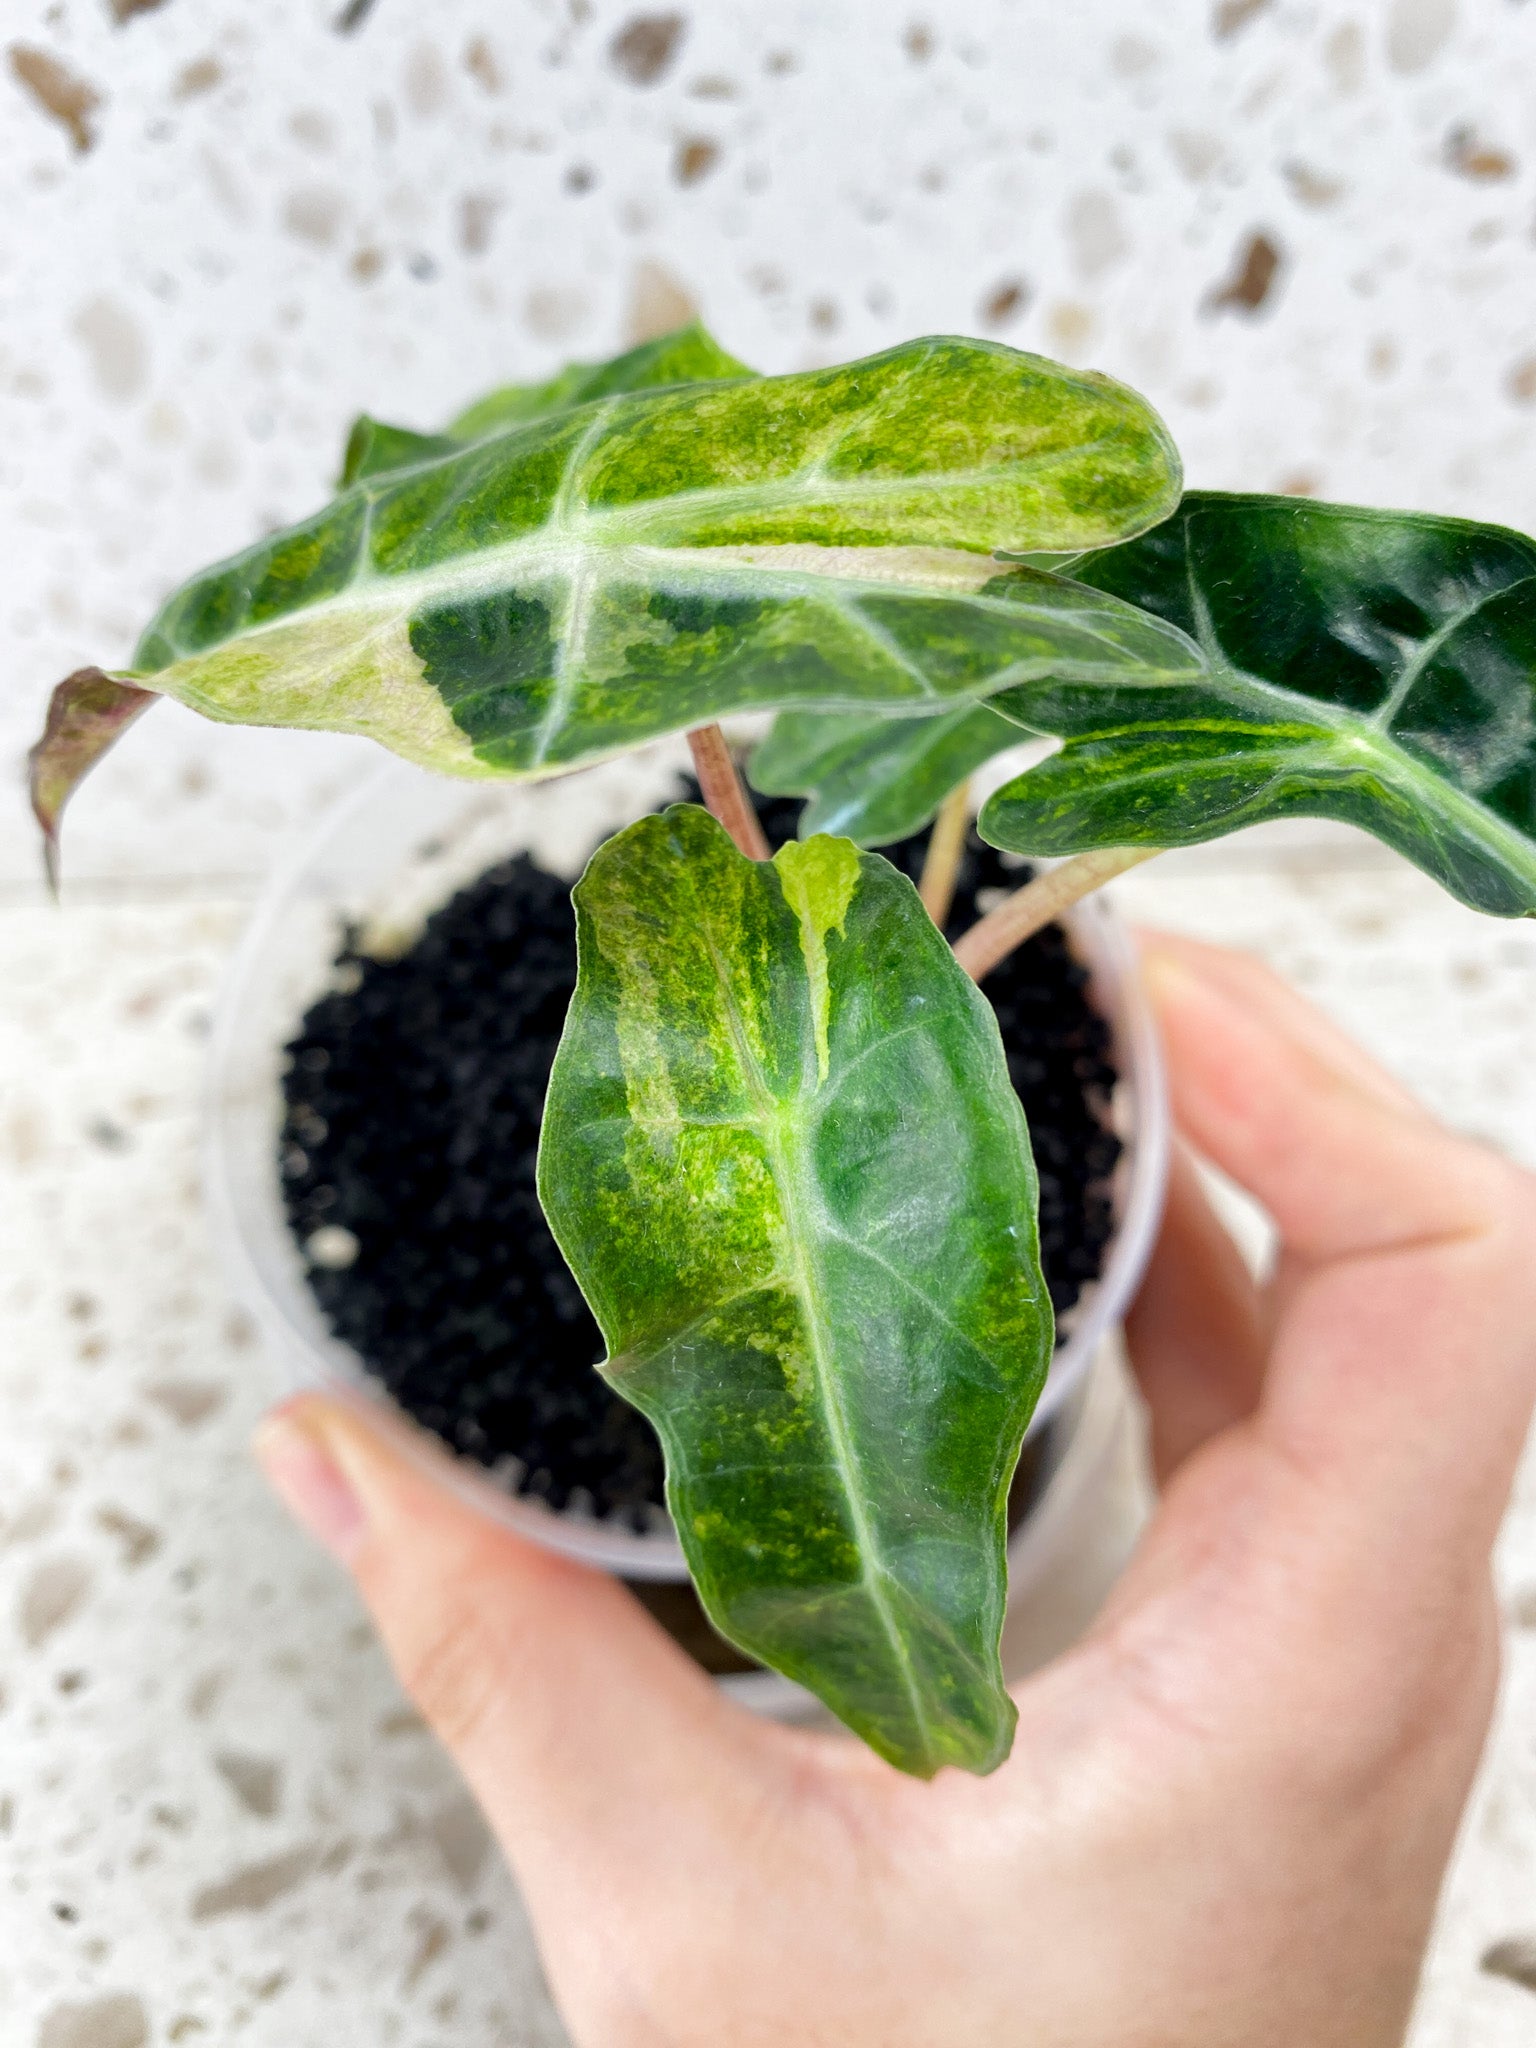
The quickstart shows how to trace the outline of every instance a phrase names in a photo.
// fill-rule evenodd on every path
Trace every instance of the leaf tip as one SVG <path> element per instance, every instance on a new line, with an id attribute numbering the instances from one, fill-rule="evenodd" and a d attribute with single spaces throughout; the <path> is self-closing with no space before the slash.
<path id="1" fill-rule="evenodd" d="M 42 837 L 44 871 L 51 897 L 58 901 L 61 881 L 60 824 L 65 805 L 83 777 L 155 698 L 156 692 L 116 680 L 98 667 L 87 667 L 73 672 L 56 686 L 51 696 L 42 734 L 27 755 L 29 797 Z"/>
<path id="2" fill-rule="evenodd" d="M 42 831 L 42 857 L 45 885 L 51 902 L 57 907 L 61 902 L 61 883 L 62 879 L 60 845 L 57 829 L 40 820 Z"/>

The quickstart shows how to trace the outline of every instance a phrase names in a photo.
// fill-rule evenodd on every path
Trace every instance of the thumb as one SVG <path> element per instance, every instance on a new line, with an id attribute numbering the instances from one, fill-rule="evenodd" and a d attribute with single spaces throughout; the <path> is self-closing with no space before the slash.
<path id="1" fill-rule="evenodd" d="M 406 1453 L 350 1403 L 305 1395 L 275 1411 L 259 1428 L 254 1449 L 271 1486 L 304 1526 L 351 1569 L 403 1685 L 460 1766 L 526 1889 L 535 1896 L 563 1883 L 594 1847 L 628 1860 L 623 1830 L 642 1831 L 658 1803 L 677 1820 L 721 1797 L 753 1739 L 754 1726 L 649 1618 L 619 1582 L 500 1529 L 430 1476 L 420 1452 Z"/>

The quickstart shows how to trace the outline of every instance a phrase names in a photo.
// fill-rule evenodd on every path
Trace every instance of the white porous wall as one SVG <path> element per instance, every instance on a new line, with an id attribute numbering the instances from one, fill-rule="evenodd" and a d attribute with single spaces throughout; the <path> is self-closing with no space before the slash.
<path id="1" fill-rule="evenodd" d="M 69 820 L 70 909 L 45 910 L 16 774 L 52 681 L 82 662 L 123 663 L 146 616 L 183 574 L 320 502 L 356 409 L 430 427 L 488 385 L 608 351 L 698 309 L 727 345 L 767 371 L 817 365 L 934 329 L 984 333 L 1120 374 L 1163 409 L 1196 484 L 1302 491 L 1536 525 L 1536 5 L 1523 0 L 852 0 L 433 0 L 160 0 L 4 0 L 0 8 L 0 1372 L 0 2048 L 144 2048 L 241 2040 L 259 2048 L 498 2048 L 557 2041 L 515 1898 L 451 1775 L 397 1696 L 348 1590 L 285 1526 L 248 1469 L 242 1443 L 265 1398 L 264 1366 L 211 1267 L 195 1179 L 200 1030 L 244 905 L 277 854 L 372 757 L 360 741 L 224 731 L 158 706 L 84 789 Z M 1536 1164 L 1532 933 L 1476 920 L 1347 836 L 1301 830 L 1145 868 L 1121 892 L 1135 912 L 1259 948 L 1345 1020 L 1447 1116 Z M 1438 1934 L 1413 2048 L 1518 2048 L 1536 2026 L 1536 1481 L 1527 1480 L 1500 1555 L 1512 1635 L 1508 1700 Z"/>

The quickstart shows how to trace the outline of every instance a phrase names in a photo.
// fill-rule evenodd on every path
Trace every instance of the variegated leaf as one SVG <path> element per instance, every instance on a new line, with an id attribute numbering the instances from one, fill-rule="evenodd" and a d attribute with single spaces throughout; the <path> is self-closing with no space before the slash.
<path id="1" fill-rule="evenodd" d="M 934 928 L 910 883 L 883 859 L 826 836 L 789 844 L 768 864 L 745 860 L 706 812 L 680 805 L 641 821 L 598 850 L 576 892 L 580 977 L 550 1081 L 540 1159 L 540 1199 L 609 1344 L 606 1376 L 655 1423 L 667 1453 L 669 1503 L 700 1594 L 717 1627 L 750 1654 L 808 1686 L 883 1756 L 922 1776 L 948 1764 L 986 1772 L 1006 1756 L 1015 1717 L 999 1668 L 1008 1485 L 1051 1351 L 1052 1319 L 1038 1260 L 1034 1166 L 993 1014 Z"/>
<path id="2" fill-rule="evenodd" d="M 344 490 L 362 479 L 373 478 L 457 451 L 459 443 L 446 435 L 426 434 L 360 415 L 350 428 L 337 489 Z"/>
<path id="3" fill-rule="evenodd" d="M 542 776 L 735 711 L 793 705 L 927 711 L 1040 676 L 1168 675 L 1191 660 L 1183 637 L 1115 599 L 1022 566 L 1008 580 L 1011 602 L 986 589 L 996 570 L 981 550 L 1081 543 L 1134 531 L 1165 510 L 1177 491 L 1177 462 L 1157 418 L 1120 386 L 994 345 L 937 338 L 838 369 L 605 398 L 472 443 L 460 452 L 360 479 L 318 514 L 194 579 L 163 607 L 125 677 L 221 720 L 361 732 L 424 764 L 463 774 Z"/>
<path id="4" fill-rule="evenodd" d="M 540 385 L 502 388 L 466 411 L 442 434 L 428 434 L 360 415 L 349 432 L 337 489 L 457 452 L 464 442 L 590 398 L 690 381 L 750 374 L 696 323 L 600 364 L 573 364 Z M 63 808 L 74 787 L 136 717 L 155 700 L 155 695 L 92 668 L 70 675 L 53 693 L 45 731 L 28 757 L 33 808 L 43 832 L 46 868 L 51 886 L 58 884 L 58 834 Z"/>

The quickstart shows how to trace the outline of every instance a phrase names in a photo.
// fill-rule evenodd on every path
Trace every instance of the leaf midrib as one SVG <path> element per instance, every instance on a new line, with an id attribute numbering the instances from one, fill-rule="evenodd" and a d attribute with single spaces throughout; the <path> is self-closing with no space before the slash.
<path id="1" fill-rule="evenodd" d="M 628 568 L 637 587 L 658 582 L 648 569 L 726 570 L 720 596 L 751 596 L 751 578 L 766 580 L 766 595 L 777 603 L 804 597 L 845 607 L 867 596 L 950 596 L 952 589 L 935 582 L 899 582 L 853 575 L 842 561 L 819 571 L 762 562 L 766 549 L 754 546 L 750 562 L 734 547 L 595 547 L 568 534 L 558 540 L 515 541 L 423 569 L 358 576 L 337 593 L 234 631 L 209 647 L 176 650 L 176 662 L 199 662 L 226 645 L 252 645 L 290 633 L 299 624 L 348 613 L 370 614 L 379 628 L 410 620 L 426 599 L 425 608 L 518 588 L 537 590 L 590 573 L 595 555 L 606 555 L 611 573 Z M 1015 624 L 1041 613 L 1105 648 L 1109 676 L 1125 672 L 1114 634 L 1090 612 L 1036 606 L 971 590 L 966 601 Z M 987 678 L 979 690 L 940 692 L 922 677 L 927 702 L 972 702 L 1035 678 L 1062 655 L 1025 658 Z M 1157 676 L 1195 676 L 1194 668 L 1152 669 L 1146 657 L 1132 657 Z M 861 634 L 884 631 L 860 611 L 853 620 Z M 1150 615 L 1176 645 L 1185 635 Z M 868 709 L 868 699 L 849 697 L 847 709 Z M 923 673 L 902 662 L 914 679 Z"/>
<path id="2" fill-rule="evenodd" d="M 804 1132 L 798 1114 L 772 1094 L 749 1039 L 707 918 L 700 917 L 699 928 L 720 990 L 722 1005 L 747 1090 L 759 1112 L 755 1125 L 767 1151 L 769 1168 L 780 1201 L 792 1270 L 785 1275 L 800 1300 L 806 1324 L 820 1406 L 858 1544 L 862 1581 L 889 1642 L 926 1757 L 935 1754 L 928 1721 L 905 1642 L 886 1597 L 884 1582 L 890 1577 L 858 1486 L 859 1462 L 828 1360 L 828 1337 L 821 1291 L 808 1254 L 813 1214 L 820 1212 L 812 1178 L 803 1167 Z M 802 1092 L 815 1093 L 807 1068 L 802 1064 Z"/>
<path id="3" fill-rule="evenodd" d="M 1039 455 L 1023 455 L 989 465 L 898 476 L 828 478 L 817 469 L 823 454 L 783 479 L 708 486 L 611 507 L 593 507 L 582 494 L 582 468 L 622 399 L 615 396 L 595 403 L 593 416 L 571 450 L 535 538 L 488 548 L 467 547 L 423 568 L 395 571 L 377 567 L 367 558 L 377 509 L 399 485 L 401 472 L 391 472 L 382 487 L 365 482 L 354 487 L 365 507 L 353 572 L 342 592 L 309 604 L 296 604 L 274 619 L 241 628 L 216 645 L 269 630 L 307 613 L 344 606 L 347 593 L 367 593 L 380 585 L 396 590 L 498 588 L 510 578 L 486 573 L 488 566 L 536 565 L 539 557 L 582 542 L 603 550 L 653 546 L 670 558 L 679 552 L 665 538 L 680 516 L 694 523 L 729 509 L 773 512 L 803 504 L 841 504 L 966 490 L 980 484 L 1005 486 L 1021 472 L 1028 476 L 1090 458 L 1114 439 L 1108 434 Z M 474 489 L 477 479 L 467 472 L 421 525 L 426 533 Z M 984 561 L 990 549 L 953 546 L 944 551 Z M 1130 536 L 1120 531 L 1092 544 L 1106 547 Z M 470 564 L 466 574 L 452 575 L 450 564 Z M 463 460 L 457 454 L 435 458 L 442 463 Z"/>
<path id="4" fill-rule="evenodd" d="M 1460 821 L 1497 856 L 1536 879 L 1536 848 L 1476 796 L 1417 759 L 1377 720 L 1382 706 L 1367 715 L 1355 712 L 1242 669 L 1229 659 L 1216 634 L 1203 589 L 1195 582 L 1192 552 L 1186 545 L 1186 580 L 1196 626 L 1195 641 L 1206 663 L 1208 681 L 1218 688 L 1228 684 L 1230 697 L 1240 709 L 1244 693 L 1301 710 L 1306 724 L 1334 732 L 1428 792 L 1432 805 Z M 1487 593 L 1455 619 L 1454 630 L 1471 620 L 1493 598 L 1536 581 L 1536 574 L 1515 579 L 1498 592 Z M 1431 638 L 1436 651 L 1452 634 L 1438 630 Z M 1406 697 L 1405 691 L 1394 706 L 1394 714 Z M 1146 733 L 1146 727 L 1119 730 Z M 1096 741 L 1111 736 L 1107 733 L 1092 736 Z"/>
<path id="5" fill-rule="evenodd" d="M 1021 471 L 1033 474 L 1091 460 L 1119 438 L 1110 432 L 1040 452 L 1022 450 L 992 462 L 952 469 L 936 468 L 905 476 L 874 476 L 859 472 L 849 477 L 832 476 L 826 466 L 853 433 L 866 433 L 878 421 L 861 412 L 824 448 L 787 475 L 762 482 L 702 485 L 664 497 L 635 501 L 655 509 L 744 502 L 754 504 L 791 503 L 797 494 L 838 500 L 894 494 L 915 488 L 934 492 L 1001 480 Z M 504 429 L 465 442 L 461 447 L 393 466 L 375 478 L 362 478 L 348 488 L 376 500 L 405 479 L 464 459 L 503 438 L 545 426 L 545 419 L 513 423 Z M 556 495 L 580 487 L 578 464 L 591 448 L 616 407 L 638 394 L 615 394 L 591 404 L 604 415 L 585 428 L 566 461 Z M 614 507 L 617 516 L 628 508 Z M 1091 548 L 1111 543 L 1088 543 Z"/>

